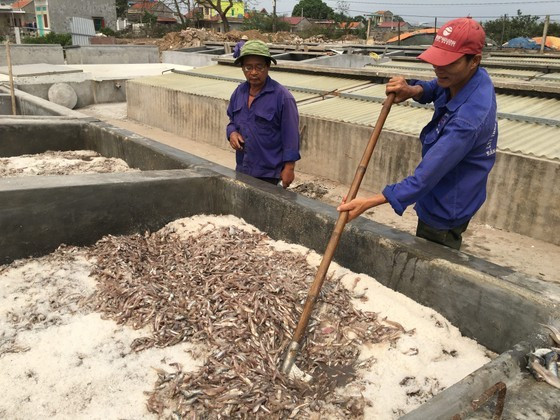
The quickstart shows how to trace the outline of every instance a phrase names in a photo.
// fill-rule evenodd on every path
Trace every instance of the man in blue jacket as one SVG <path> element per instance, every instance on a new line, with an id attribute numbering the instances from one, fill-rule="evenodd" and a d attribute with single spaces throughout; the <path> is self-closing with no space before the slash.
<path id="1" fill-rule="evenodd" d="M 381 193 L 369 198 L 357 198 L 338 207 L 338 211 L 349 211 L 349 221 L 368 209 L 389 202 L 397 214 L 402 215 L 406 208 L 414 203 L 419 220 L 416 235 L 452 248 L 460 249 L 463 234 L 470 220 L 486 199 L 486 187 L 488 175 L 495 162 L 498 131 L 496 115 L 496 102 L 494 88 L 486 71 L 479 66 L 486 35 L 481 26 L 471 18 L 460 18 L 449 22 L 439 29 L 432 46 L 418 57 L 433 65 L 436 78 L 430 82 L 414 81 L 407 83 L 403 77 L 394 77 L 387 84 L 386 93 L 394 92 L 396 104 L 411 98 L 421 103 L 434 103 L 435 110 L 431 121 L 425 126 L 420 135 L 422 146 L 422 160 L 412 175 L 398 183 L 386 186 Z"/>
<path id="2" fill-rule="evenodd" d="M 243 35 L 240 40 L 240 41 L 235 44 L 233 51 L 233 58 L 237 58 L 240 56 L 241 50 L 241 49 L 246 42 L 248 41 L 248 37 L 245 35 Z"/>
<path id="3" fill-rule="evenodd" d="M 246 80 L 236 88 L 231 97 L 227 112 L 230 121 L 225 131 L 231 147 L 236 151 L 236 171 L 247 174 L 273 184 L 277 184 L 281 181 L 284 188 L 288 187 L 295 179 L 295 162 L 300 159 L 299 146 L 299 115 L 294 97 L 287 89 L 272 79 L 268 74 L 271 62 L 277 63 L 271 55 L 267 45 L 262 41 L 250 40 L 243 46 L 240 56 L 235 60 L 235 64 L 240 64 Z"/>

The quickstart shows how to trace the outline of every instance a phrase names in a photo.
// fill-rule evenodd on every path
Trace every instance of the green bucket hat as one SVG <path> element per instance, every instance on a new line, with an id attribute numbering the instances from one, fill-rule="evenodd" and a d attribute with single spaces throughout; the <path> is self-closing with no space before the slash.
<path id="1" fill-rule="evenodd" d="M 241 49 L 240 55 L 236 59 L 233 64 L 237 65 L 240 64 L 243 57 L 253 55 L 265 57 L 270 58 L 273 63 L 277 64 L 276 59 L 271 56 L 268 46 L 263 41 L 257 40 L 250 40 L 245 43 Z"/>

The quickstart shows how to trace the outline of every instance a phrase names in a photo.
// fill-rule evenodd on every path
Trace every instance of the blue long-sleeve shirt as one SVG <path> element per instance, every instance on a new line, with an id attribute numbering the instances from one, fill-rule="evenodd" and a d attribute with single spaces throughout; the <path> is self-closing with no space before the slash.
<path id="1" fill-rule="evenodd" d="M 236 151 L 236 171 L 242 172 L 255 177 L 279 178 L 285 162 L 294 162 L 300 159 L 299 146 L 299 116 L 295 99 L 287 89 L 268 76 L 264 86 L 248 108 L 249 88 L 249 83 L 245 82 L 238 86 L 231 97 L 227 112 L 230 120 L 226 130 L 227 140 L 234 131 L 240 132 L 245 142 L 242 151 Z"/>
<path id="2" fill-rule="evenodd" d="M 486 187 L 488 175 L 495 162 L 498 132 L 495 91 L 489 76 L 484 69 L 479 68 L 463 88 L 451 100 L 449 90 L 439 87 L 435 79 L 429 82 L 411 81 L 412 85 L 421 84 L 424 91 L 418 102 L 423 103 L 434 102 L 435 109 L 431 122 L 421 131 L 420 138 L 422 145 L 422 160 L 415 170 L 414 174 L 395 184 L 386 186 L 382 192 L 397 214 L 402 215 L 408 205 L 415 203 L 415 209 L 420 220 L 437 229 L 452 229 L 470 220 L 486 199 Z"/>
<path id="3" fill-rule="evenodd" d="M 233 51 L 233 58 L 235 58 L 239 57 L 241 50 L 241 49 L 246 42 L 246 40 L 241 40 L 235 44 Z"/>

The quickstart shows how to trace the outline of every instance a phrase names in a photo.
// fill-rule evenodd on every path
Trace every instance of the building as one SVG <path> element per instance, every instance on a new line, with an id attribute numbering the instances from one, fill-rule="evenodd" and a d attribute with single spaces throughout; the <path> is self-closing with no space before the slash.
<path id="1" fill-rule="evenodd" d="M 17 25 L 15 26 L 24 27 L 29 27 L 27 26 L 33 27 L 35 23 L 36 25 L 35 5 L 33 0 L 19 0 L 12 3 L 12 8 L 15 10 L 21 10 L 25 13 L 21 16 Z"/>
<path id="2" fill-rule="evenodd" d="M 4 38 L 8 34 L 12 33 L 12 28 L 15 26 L 20 26 L 20 22 L 22 22 L 24 13 L 22 10 L 14 10 L 10 5 L 6 5 L 0 4 L 0 38 Z"/>
<path id="3" fill-rule="evenodd" d="M 312 25 L 308 18 L 304 17 L 282 17 L 278 20 L 288 23 L 290 26 L 290 32 L 300 32 L 308 28 Z"/>
<path id="4" fill-rule="evenodd" d="M 228 10 L 227 15 L 229 22 L 229 18 L 234 18 L 243 19 L 245 14 L 245 6 L 243 1 L 234 1 L 232 6 L 230 10 Z M 201 4 L 203 8 L 203 18 L 207 20 L 212 20 L 213 17 L 219 16 L 218 12 L 214 8 Z M 226 1 L 222 0 L 221 3 L 221 10 L 225 10 L 229 5 L 229 1 L 227 0 Z"/>
<path id="5" fill-rule="evenodd" d="M 378 26 L 374 29 L 379 29 L 385 31 L 398 31 L 400 27 L 401 32 L 409 31 L 410 29 L 410 25 L 406 22 L 389 21 L 385 21 L 377 25 Z"/>
<path id="6" fill-rule="evenodd" d="M 390 11 L 378 11 L 372 14 L 372 24 L 373 26 L 377 26 L 383 22 L 392 21 L 394 17 L 394 14 Z"/>
<path id="7" fill-rule="evenodd" d="M 200 2 L 198 2 L 197 10 L 200 12 L 200 19 L 197 19 L 199 24 L 203 27 L 215 31 L 220 32 L 224 30 L 224 25 L 222 20 L 218 13 L 215 9 Z M 227 20 L 230 30 L 242 30 L 245 17 L 245 5 L 243 1 L 234 1 L 233 5 L 226 13 Z M 225 10 L 229 5 L 229 0 L 224 1 L 222 0 L 221 5 L 222 10 Z"/>
<path id="8" fill-rule="evenodd" d="M 344 30 L 355 31 L 364 28 L 364 24 L 361 22 L 343 22 L 339 24 L 339 28 Z"/>
<path id="9" fill-rule="evenodd" d="M 162 24 L 173 24 L 178 22 L 176 15 L 176 12 L 164 3 L 160 1 L 150 1 L 149 0 L 136 2 L 127 10 L 127 19 L 131 22 L 137 23 L 141 21 L 145 13 L 149 13 L 157 17 L 157 23 Z"/>
<path id="10" fill-rule="evenodd" d="M 93 20 L 95 29 L 98 30 L 105 27 L 116 29 L 116 0 L 34 0 L 36 20 L 37 27 L 39 35 L 45 35 L 49 32 L 62 33 L 70 33 L 70 22 L 73 17 L 78 17 Z"/>

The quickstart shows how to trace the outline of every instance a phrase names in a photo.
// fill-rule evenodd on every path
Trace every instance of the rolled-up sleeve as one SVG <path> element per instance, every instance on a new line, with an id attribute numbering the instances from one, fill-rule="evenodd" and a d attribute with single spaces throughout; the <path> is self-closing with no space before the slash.
<path id="1" fill-rule="evenodd" d="M 296 103 L 294 97 L 285 97 L 283 101 L 283 105 L 281 121 L 282 151 L 282 158 L 283 162 L 293 162 L 300 159 L 299 146 L 300 146 L 299 129 L 299 116 Z"/>

